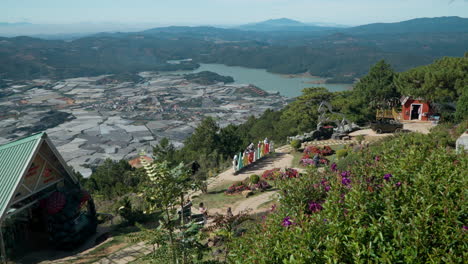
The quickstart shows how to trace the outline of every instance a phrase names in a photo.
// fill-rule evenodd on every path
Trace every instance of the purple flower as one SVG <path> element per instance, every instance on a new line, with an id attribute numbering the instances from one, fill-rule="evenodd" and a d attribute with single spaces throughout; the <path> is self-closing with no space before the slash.
<path id="1" fill-rule="evenodd" d="M 349 171 L 343 171 L 342 173 L 341 171 L 341 176 L 344 177 L 349 177 L 351 172 Z"/>
<path id="2" fill-rule="evenodd" d="M 272 212 L 276 210 L 277 206 L 276 204 L 273 204 L 271 207 L 270 211 Z"/>
<path id="3" fill-rule="evenodd" d="M 395 185 L 396 187 L 400 187 L 401 186 L 401 182 L 397 182 Z"/>
<path id="4" fill-rule="evenodd" d="M 300 163 L 304 166 L 313 165 L 315 165 L 315 163 L 313 159 L 301 159 Z"/>
<path id="5" fill-rule="evenodd" d="M 326 186 L 325 187 L 325 191 L 327 192 L 332 188 L 328 185 Z"/>
<path id="6" fill-rule="evenodd" d="M 375 159 L 375 161 L 380 161 L 380 156 L 376 156 Z"/>
<path id="7" fill-rule="evenodd" d="M 309 202 L 308 207 L 309 211 L 313 213 L 315 213 L 320 212 L 323 208 L 319 203 L 313 202 Z"/>
<path id="8" fill-rule="evenodd" d="M 392 176 L 393 178 L 392 174 L 385 174 L 384 176 L 384 180 L 387 181 L 389 181 Z"/>
<path id="9" fill-rule="evenodd" d="M 348 178 L 344 177 L 342 177 L 342 184 L 346 186 L 348 186 L 351 182 L 352 181 Z"/>
<path id="10" fill-rule="evenodd" d="M 339 204 L 340 203 L 344 203 L 345 197 L 345 193 L 341 193 L 340 196 Z"/>
<path id="11" fill-rule="evenodd" d="M 331 170 L 335 172 L 337 171 L 337 164 L 336 163 L 332 163 L 331 166 Z"/>
<path id="12" fill-rule="evenodd" d="M 292 225 L 293 223 L 289 220 L 292 219 L 288 216 L 289 217 L 285 217 L 282 222 L 281 225 L 285 227 L 288 227 Z"/>
<path id="13" fill-rule="evenodd" d="M 466 231 L 468 230 L 468 226 L 463 225 L 463 230 Z"/>

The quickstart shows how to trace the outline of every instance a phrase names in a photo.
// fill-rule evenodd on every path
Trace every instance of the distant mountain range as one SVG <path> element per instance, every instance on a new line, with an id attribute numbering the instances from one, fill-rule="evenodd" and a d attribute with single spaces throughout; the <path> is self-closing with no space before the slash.
<path id="1" fill-rule="evenodd" d="M 322 31 L 326 30 L 337 29 L 336 27 L 330 27 L 314 25 L 303 23 L 299 21 L 286 18 L 281 18 L 279 19 L 272 19 L 265 21 L 256 23 L 252 23 L 243 25 L 236 28 L 243 30 L 260 31 Z"/>
<path id="2" fill-rule="evenodd" d="M 353 27 L 339 26 L 328 26 L 313 24 L 308 24 L 295 20 L 285 18 L 268 20 L 261 22 L 248 24 L 236 27 L 241 30 L 262 31 L 331 31 L 353 34 L 388 34 L 411 33 L 436 32 L 468 32 L 468 18 L 463 18 L 454 16 L 452 17 L 420 18 L 394 23 L 375 23 Z"/>
<path id="3" fill-rule="evenodd" d="M 451 17 L 421 18 L 413 19 L 411 20 L 393 23 L 376 23 L 354 27 L 343 30 L 345 32 L 355 34 L 388 34 L 411 33 L 419 33 L 442 32 L 468 32 L 468 18 L 464 18 L 453 16 Z"/>
<path id="4" fill-rule="evenodd" d="M 463 56 L 468 50 L 468 19 L 457 17 L 441 17 L 439 18 L 423 18 L 395 23 L 379 23 L 347 28 L 315 26 L 288 19 L 275 19 L 234 28 L 200 27 L 161 27 L 135 32 L 103 33 L 86 36 L 79 36 L 66 40 L 50 40 L 28 37 L 0 38 L 0 79 L 10 79 L 17 80 L 43 77 L 62 78 L 103 74 L 132 72 L 148 70 L 171 70 L 196 68 L 199 63 L 219 63 L 227 65 L 266 69 L 271 72 L 289 74 L 308 72 L 314 75 L 333 78 L 337 81 L 345 80 L 349 82 L 366 74 L 370 66 L 382 59 L 387 60 L 396 70 L 401 71 L 417 66 L 430 63 L 435 59 L 445 56 Z M 167 60 L 178 60 L 192 57 L 192 62 L 177 65 L 167 64 Z"/>
<path id="5" fill-rule="evenodd" d="M 31 23 L 25 22 L 7 23 L 9 22 L 0 22 L 0 27 L 13 26 L 23 26 L 32 25 Z"/>

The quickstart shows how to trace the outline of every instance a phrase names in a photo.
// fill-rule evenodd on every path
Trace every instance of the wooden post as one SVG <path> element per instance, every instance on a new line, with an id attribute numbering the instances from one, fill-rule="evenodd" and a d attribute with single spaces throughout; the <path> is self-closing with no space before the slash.
<path id="1" fill-rule="evenodd" d="M 0 263 L 5 264 L 7 263 L 7 259 L 5 247 L 3 235 L 2 224 L 4 223 L 0 222 Z"/>

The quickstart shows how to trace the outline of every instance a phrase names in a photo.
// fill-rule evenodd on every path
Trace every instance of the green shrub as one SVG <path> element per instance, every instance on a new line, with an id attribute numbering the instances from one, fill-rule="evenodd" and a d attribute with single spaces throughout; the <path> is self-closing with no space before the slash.
<path id="1" fill-rule="evenodd" d="M 468 128 L 468 120 L 463 120 L 465 121 L 460 122 L 456 128 L 456 133 L 455 135 L 457 138 L 465 132 Z"/>
<path id="2" fill-rule="evenodd" d="M 466 201 L 466 191 L 468 164 L 468 155 L 456 154 L 454 150 L 433 141 L 434 135 L 426 135 L 413 133 L 400 135 L 363 151 L 351 154 L 343 160 L 348 160 L 349 167 L 340 171 L 327 170 L 323 173 L 312 170 L 302 177 L 280 182 L 277 187 L 281 189 L 280 205 L 274 213 L 270 213 L 256 229 L 234 241 L 230 255 L 230 262 L 235 263 L 464 263 L 468 256 L 466 244 L 468 207 Z"/>
<path id="3" fill-rule="evenodd" d="M 257 184 L 259 182 L 260 178 L 258 175 L 254 174 L 250 176 L 250 183 L 253 184 Z"/>
<path id="4" fill-rule="evenodd" d="M 356 163 L 360 158 L 358 154 L 354 152 L 348 151 L 346 157 L 343 158 L 337 161 L 336 163 L 339 170 L 345 170 L 349 167 Z"/>
<path id="5" fill-rule="evenodd" d="M 342 149 L 340 149 L 336 151 L 336 157 L 339 159 L 346 157 L 348 155 L 348 151 L 350 151 L 346 148 Z"/>
<path id="6" fill-rule="evenodd" d="M 146 218 L 146 217 L 143 213 L 143 211 L 136 208 L 133 204 L 131 199 L 127 196 L 125 196 L 125 197 L 118 201 L 115 206 L 116 208 L 116 213 L 120 216 L 121 216 L 125 223 L 126 224 L 131 225 L 135 225 L 135 223 L 140 222 L 144 222 Z"/>
<path id="7" fill-rule="evenodd" d="M 451 130 L 453 129 L 454 125 L 451 123 L 444 123 L 446 124 L 441 124 L 431 129 L 430 137 L 434 144 L 442 147 L 445 146 L 455 147 L 456 138 L 457 138 L 454 134 L 452 137 Z"/>
<path id="8" fill-rule="evenodd" d="M 293 149 L 297 151 L 300 149 L 302 144 L 300 140 L 292 140 L 290 144 Z"/>

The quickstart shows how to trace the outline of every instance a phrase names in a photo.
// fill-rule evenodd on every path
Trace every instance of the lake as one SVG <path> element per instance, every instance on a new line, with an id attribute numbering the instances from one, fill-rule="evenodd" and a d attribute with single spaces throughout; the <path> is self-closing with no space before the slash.
<path id="1" fill-rule="evenodd" d="M 295 97 L 301 95 L 301 89 L 308 87 L 324 87 L 331 91 L 340 91 L 347 90 L 353 86 L 350 84 L 323 84 L 309 83 L 312 82 L 323 81 L 324 78 L 305 76 L 291 75 L 295 77 L 292 78 L 288 75 L 281 75 L 268 72 L 264 69 L 257 69 L 234 66 L 229 66 L 221 64 L 201 64 L 198 69 L 191 71 L 185 71 L 179 73 L 195 73 L 203 71 L 210 71 L 221 75 L 233 77 L 236 84 L 252 84 L 266 91 L 277 91 L 282 95 L 288 97 Z"/>

